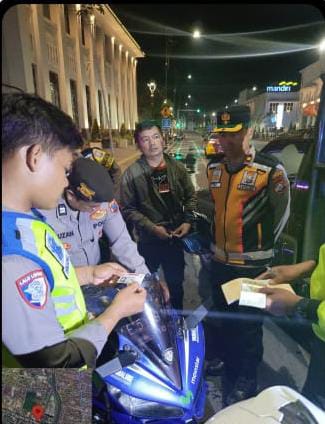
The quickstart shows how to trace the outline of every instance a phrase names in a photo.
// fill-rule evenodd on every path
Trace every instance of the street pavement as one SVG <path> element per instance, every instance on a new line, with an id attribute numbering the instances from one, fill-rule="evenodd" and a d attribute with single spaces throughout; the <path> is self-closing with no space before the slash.
<path id="1" fill-rule="evenodd" d="M 264 358 L 258 369 L 258 390 L 275 385 L 286 385 L 300 392 L 306 376 L 309 360 L 309 353 L 299 345 L 270 318 L 266 318 L 263 327 Z M 197 133 L 187 131 L 185 140 L 167 147 L 167 153 L 180 152 L 186 154 L 190 148 L 195 149 L 199 154 L 195 165 L 190 174 L 191 178 L 196 190 L 207 190 L 206 167 L 207 161 L 203 154 L 203 144 L 202 137 Z M 201 298 L 199 294 L 199 284 L 201 294 L 205 284 L 204 279 L 200 278 L 200 272 L 201 266 L 199 257 L 195 255 L 190 255 L 186 253 L 185 258 L 186 265 L 185 269 L 184 292 L 184 313 L 187 314 L 201 304 Z M 222 408 L 221 397 L 221 377 L 207 377 L 208 390 L 204 421 Z M 123 170 L 138 158 L 140 154 L 135 145 L 127 148 L 114 148 L 114 157 Z M 267 143 L 255 140 L 256 149 L 259 150 Z M 216 340 L 216 343 L 222 343 L 222 340 Z"/>

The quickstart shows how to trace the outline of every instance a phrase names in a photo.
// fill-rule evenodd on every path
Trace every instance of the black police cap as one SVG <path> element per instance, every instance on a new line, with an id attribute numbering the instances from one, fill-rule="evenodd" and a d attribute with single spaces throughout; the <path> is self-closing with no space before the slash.
<path id="1" fill-rule="evenodd" d="M 69 183 L 69 187 L 80 200 L 95 202 L 111 202 L 114 198 L 114 191 L 112 179 L 106 169 L 101 165 L 90 159 L 82 158 L 78 158 L 73 163 L 71 172 L 68 177 Z"/>
<path id="2" fill-rule="evenodd" d="M 217 112 L 217 126 L 214 130 L 214 132 L 238 132 L 243 128 L 249 126 L 251 118 L 250 109 L 248 106 L 232 106 L 232 107 Z"/>

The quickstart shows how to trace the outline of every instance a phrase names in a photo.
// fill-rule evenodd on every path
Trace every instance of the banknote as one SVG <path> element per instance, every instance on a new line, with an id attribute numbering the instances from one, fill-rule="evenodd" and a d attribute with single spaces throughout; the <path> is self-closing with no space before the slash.
<path id="1" fill-rule="evenodd" d="M 121 284 L 128 285 L 132 283 L 137 282 L 140 286 L 144 280 L 145 274 L 135 273 L 127 273 L 120 277 L 118 281 L 117 280 L 117 284 Z"/>

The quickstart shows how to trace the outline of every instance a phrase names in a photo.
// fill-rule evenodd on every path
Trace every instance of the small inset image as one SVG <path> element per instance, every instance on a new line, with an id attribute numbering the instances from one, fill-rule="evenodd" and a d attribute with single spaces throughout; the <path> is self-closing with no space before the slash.
<path id="1" fill-rule="evenodd" d="M 65 424 L 69 423 L 88 424 L 91 422 L 91 397 L 92 393 L 91 382 L 91 370 L 35 368 L 28 369 L 20 368 L 2 368 L 2 423 L 7 424 L 32 424 L 36 423 L 45 424 Z"/>

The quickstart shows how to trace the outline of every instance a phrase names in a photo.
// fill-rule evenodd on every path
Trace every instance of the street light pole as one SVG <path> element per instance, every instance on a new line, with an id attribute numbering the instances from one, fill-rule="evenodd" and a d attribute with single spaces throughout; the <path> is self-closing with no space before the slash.
<path id="1" fill-rule="evenodd" d="M 152 120 L 154 118 L 153 114 L 154 98 L 154 93 L 157 87 L 156 83 L 154 81 L 150 81 L 152 82 L 147 83 L 148 88 L 149 88 L 151 100 L 151 116 Z"/>

